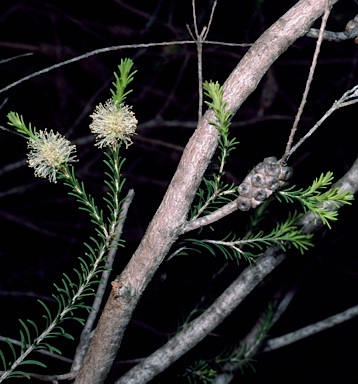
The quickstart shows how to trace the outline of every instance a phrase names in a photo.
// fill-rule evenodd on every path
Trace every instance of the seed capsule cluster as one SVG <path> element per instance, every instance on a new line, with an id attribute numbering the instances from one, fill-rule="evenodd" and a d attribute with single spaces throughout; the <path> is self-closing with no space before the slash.
<path id="1" fill-rule="evenodd" d="M 356 15 L 353 19 L 348 22 L 345 28 L 345 30 L 347 30 L 348 31 L 353 29 L 357 27 L 358 25 L 358 15 Z M 358 38 L 357 36 L 354 40 L 355 43 L 358 44 Z"/>
<path id="2" fill-rule="evenodd" d="M 238 200 L 238 208 L 243 211 L 247 211 L 251 208 L 255 208 L 262 203 L 274 192 L 279 188 L 288 180 L 291 175 L 291 167 L 283 166 L 277 161 L 276 157 L 268 157 L 255 166 L 238 187 L 238 191 L 239 195 Z"/>

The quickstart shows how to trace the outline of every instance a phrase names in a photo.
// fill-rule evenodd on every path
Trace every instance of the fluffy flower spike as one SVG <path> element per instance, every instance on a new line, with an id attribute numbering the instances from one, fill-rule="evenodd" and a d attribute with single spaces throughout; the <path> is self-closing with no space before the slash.
<path id="1" fill-rule="evenodd" d="M 75 161 L 75 155 L 76 147 L 70 143 L 67 139 L 58 133 L 54 133 L 51 129 L 50 133 L 46 130 L 37 132 L 35 138 L 30 138 L 28 142 L 28 147 L 30 151 L 28 154 L 28 159 L 29 167 L 34 168 L 36 177 L 48 178 L 50 182 L 56 182 L 56 174 L 63 164 Z"/>
<path id="2" fill-rule="evenodd" d="M 96 136 L 96 145 L 100 147 L 100 148 L 109 146 L 115 149 L 119 142 L 124 142 L 126 148 L 132 144 L 131 136 L 135 134 L 136 127 L 138 122 L 130 107 L 124 104 L 119 105 L 110 98 L 104 105 L 100 104 L 97 106 L 94 112 L 90 117 L 92 117 L 93 121 L 90 125 L 91 132 Z"/>

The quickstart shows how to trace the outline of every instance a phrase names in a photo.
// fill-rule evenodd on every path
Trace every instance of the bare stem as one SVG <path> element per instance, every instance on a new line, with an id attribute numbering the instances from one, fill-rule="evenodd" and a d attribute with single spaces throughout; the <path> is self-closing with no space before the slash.
<path id="1" fill-rule="evenodd" d="M 342 323 L 358 315 L 358 305 L 336 314 L 316 323 L 307 326 L 279 337 L 271 339 L 266 342 L 264 347 L 261 352 L 268 352 L 289 345 L 302 339 L 308 337 Z"/>
<path id="2" fill-rule="evenodd" d="M 287 156 L 286 162 L 290 156 L 302 145 L 304 141 L 312 135 L 322 124 L 333 112 L 343 107 L 349 106 L 358 102 L 358 84 L 351 89 L 345 92 L 340 99 L 334 102 L 332 106 L 314 126 L 308 131 L 306 135 L 299 140 L 298 143 L 293 146 L 290 150 Z"/>
<path id="3" fill-rule="evenodd" d="M 14 87 L 22 83 L 35 77 L 49 72 L 60 67 L 79 61 L 98 54 L 119 50 L 128 49 L 148 48 L 152 47 L 180 45 L 195 44 L 196 42 L 192 40 L 178 40 L 180 41 L 157 42 L 153 43 L 131 44 L 127 44 L 116 46 L 107 47 L 94 50 L 86 53 L 53 65 L 33 73 L 18 80 L 1 89 L 0 90 L 0 94 L 5 92 Z M 202 43 L 210 44 L 230 46 L 243 47 L 249 47 L 253 44 L 241 43 L 236 44 L 234 43 L 228 43 L 216 41 L 206 41 Z"/>
<path id="4" fill-rule="evenodd" d="M 313 78 L 315 70 L 317 63 L 318 57 L 323 39 L 323 35 L 324 31 L 330 12 L 331 8 L 328 3 L 328 0 L 326 0 L 325 10 L 323 15 L 321 24 L 318 38 L 312 62 L 310 69 L 308 78 L 306 82 L 305 88 L 299 108 L 294 121 L 284 154 L 280 161 L 283 163 L 287 160 L 289 152 L 293 142 L 294 136 L 296 132 L 298 124 L 302 115 L 304 107 L 307 101 L 307 98 Z"/>
<path id="5" fill-rule="evenodd" d="M 203 87 L 202 64 L 202 60 L 203 44 L 207 36 L 212 22 L 215 9 L 218 0 L 215 0 L 212 7 L 209 21 L 208 26 L 204 26 L 201 32 L 199 33 L 197 22 L 197 19 L 195 5 L 195 0 L 192 0 L 192 8 L 195 37 L 188 26 L 186 26 L 191 36 L 195 42 L 197 47 L 198 76 L 198 121 L 202 118 L 203 104 Z"/>

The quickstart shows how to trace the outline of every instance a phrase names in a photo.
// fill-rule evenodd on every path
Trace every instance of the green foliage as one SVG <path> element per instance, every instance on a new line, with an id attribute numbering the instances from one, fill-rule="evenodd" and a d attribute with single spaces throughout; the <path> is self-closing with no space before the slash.
<path id="1" fill-rule="evenodd" d="M 228 138 L 230 125 L 231 112 L 226 109 L 226 104 L 223 100 L 223 93 L 222 88 L 218 82 L 206 82 L 202 85 L 206 96 L 210 97 L 211 101 L 205 103 L 214 110 L 216 121 L 210 121 L 211 124 L 217 128 L 220 134 L 218 142 L 218 160 L 212 165 L 210 174 L 204 177 L 202 185 L 197 192 L 196 200 L 189 215 L 190 220 L 211 212 L 215 210 L 219 207 L 233 200 L 237 195 L 236 187 L 233 185 L 228 185 L 221 180 L 224 175 L 224 168 L 228 157 L 235 148 L 238 143 L 235 138 L 231 139 Z"/>
<path id="2" fill-rule="evenodd" d="M 302 234 L 298 227 L 297 221 L 303 216 L 295 212 L 293 215 L 289 215 L 286 221 L 282 223 L 278 223 L 275 228 L 266 236 L 262 230 L 255 234 L 251 234 L 241 239 L 236 237 L 234 234 L 230 234 L 222 240 L 195 239 L 193 238 L 185 240 L 192 244 L 206 249 L 210 253 L 215 256 L 218 251 L 223 254 L 226 259 L 235 260 L 238 262 L 242 258 L 252 263 L 261 253 L 265 248 L 274 245 L 279 246 L 282 250 L 286 251 L 287 247 L 292 245 L 296 248 L 303 254 L 312 244 L 312 234 Z M 245 248 L 256 248 L 258 251 L 254 253 Z"/>
<path id="3" fill-rule="evenodd" d="M 192 239 L 185 240 L 196 246 L 194 249 L 200 247 L 205 249 L 211 254 L 216 255 L 218 251 L 224 255 L 227 259 L 239 261 L 242 258 L 250 262 L 254 261 L 264 248 L 273 245 L 279 246 L 285 252 L 287 247 L 292 245 L 296 248 L 303 254 L 312 244 L 312 234 L 303 234 L 299 228 L 299 220 L 303 215 L 296 212 L 292 215 L 289 215 L 286 221 L 276 225 L 276 228 L 266 235 L 261 230 L 254 234 L 252 232 L 258 225 L 262 219 L 262 214 L 255 215 L 251 222 L 251 228 L 244 238 L 240 239 L 231 233 L 222 240 Z M 349 191 L 345 191 L 335 188 L 323 191 L 332 184 L 333 176 L 332 172 L 328 172 L 313 181 L 312 185 L 305 190 L 301 189 L 295 190 L 295 186 L 286 189 L 278 192 L 277 198 L 282 201 L 281 197 L 287 202 L 299 201 L 303 207 L 305 211 L 312 211 L 315 216 L 319 216 L 324 224 L 330 228 L 330 221 L 336 221 L 338 212 L 329 210 L 329 205 L 332 204 L 337 207 L 343 204 L 350 204 L 354 197 Z M 201 201 L 205 201 L 205 196 L 202 192 Z M 257 252 L 252 252 L 250 249 L 256 248 Z M 262 206 L 262 211 L 266 208 Z"/>
<path id="4" fill-rule="evenodd" d="M 127 58 L 121 61 L 118 67 L 119 73 L 114 72 L 114 74 L 116 81 L 112 83 L 115 88 L 111 89 L 112 97 L 113 101 L 119 106 L 123 103 L 126 98 L 128 94 L 132 92 L 132 90 L 125 91 L 126 87 L 133 81 L 134 76 L 137 71 L 131 71 L 133 65 L 133 61 Z"/>
<path id="5" fill-rule="evenodd" d="M 297 222 L 303 215 L 296 212 L 293 215 L 289 214 L 287 219 L 285 222 L 277 224 L 275 229 L 272 230 L 268 235 L 264 235 L 263 231 L 259 231 L 256 235 L 251 235 L 244 239 L 237 241 L 236 246 L 247 246 L 252 248 L 255 247 L 262 251 L 265 246 L 277 245 L 284 251 L 286 251 L 286 246 L 292 245 L 303 254 L 310 246 L 314 246 L 311 241 L 313 234 L 302 234 L 300 230 L 297 227 Z"/>
<path id="6" fill-rule="evenodd" d="M 85 254 L 87 259 L 80 257 L 80 269 L 74 269 L 77 281 L 64 273 L 60 284 L 54 284 L 57 294 L 52 295 L 58 306 L 57 313 L 54 317 L 44 302 L 38 300 L 44 309 L 45 329 L 40 335 L 37 326 L 32 320 L 27 320 L 34 330 L 36 337 L 31 337 L 30 329 L 24 321 L 20 320 L 21 328 L 20 333 L 21 347 L 19 356 L 17 359 L 15 350 L 11 343 L 7 343 L 11 348 L 15 361 L 12 365 L 6 364 L 4 354 L 0 350 L 0 356 L 3 363 L 5 373 L 0 377 L 0 381 L 13 376 L 17 365 L 30 364 L 44 365 L 38 361 L 25 359 L 28 354 L 37 349 L 44 349 L 54 353 L 61 353 L 58 349 L 49 344 L 44 342 L 45 339 L 54 338 L 61 336 L 70 339 L 74 338 L 59 325 L 64 321 L 70 319 L 79 321 L 83 326 L 84 320 L 72 314 L 76 309 L 86 309 L 89 313 L 91 308 L 83 303 L 83 299 L 88 296 L 94 296 L 95 292 L 93 287 L 99 283 L 99 276 L 105 269 L 103 262 L 109 248 L 113 246 L 112 241 L 115 235 L 115 230 L 118 224 L 118 219 L 120 212 L 120 206 L 122 202 L 119 198 L 124 180 L 121 180 L 120 170 L 123 163 L 119 156 L 118 149 L 110 151 L 105 162 L 112 173 L 106 173 L 109 179 L 105 183 L 111 188 L 106 201 L 110 212 L 107 225 L 105 224 L 103 212 L 98 209 L 93 198 L 85 192 L 84 184 L 79 182 L 75 177 L 73 167 L 69 168 L 67 164 L 60 173 L 59 178 L 64 180 L 64 184 L 68 186 L 73 190 L 69 194 L 75 197 L 80 205 L 80 209 L 87 211 L 96 227 L 97 238 L 91 237 L 92 245 L 85 243 L 87 250 Z M 117 246 L 122 244 L 114 244 Z"/>
<path id="7" fill-rule="evenodd" d="M 121 206 L 124 201 L 119 199 L 123 186 L 125 182 L 125 178 L 122 178 L 121 171 L 125 159 L 121 159 L 119 155 L 120 145 L 114 149 L 110 147 L 109 149 L 110 153 L 105 152 L 106 160 L 105 158 L 104 163 L 109 167 L 109 171 L 104 174 L 109 178 L 105 182 L 109 189 L 107 193 L 108 197 L 104 197 L 110 214 L 108 218 L 108 224 L 110 232 L 114 232 L 116 227 L 119 222 L 119 217 L 121 210 Z"/>
<path id="8" fill-rule="evenodd" d="M 183 376 L 187 379 L 190 384 L 194 384 L 205 383 L 203 384 L 211 383 L 217 375 L 217 371 L 210 366 L 208 362 L 201 360 L 199 361 L 193 362 L 195 363 L 188 368 L 187 368 Z"/>
<path id="9" fill-rule="evenodd" d="M 229 185 L 214 177 L 215 178 L 211 180 L 206 178 L 203 179 L 203 185 L 198 190 L 196 196 L 196 202 L 190 213 L 190 217 L 192 220 L 196 218 L 210 213 L 214 211 L 223 205 L 232 201 L 237 195 L 236 189 L 234 185 Z"/>
<path id="10" fill-rule="evenodd" d="M 219 131 L 221 135 L 226 136 L 228 135 L 230 126 L 231 125 L 230 121 L 232 114 L 229 110 L 226 109 L 226 102 L 223 101 L 223 88 L 218 82 L 206 81 L 203 83 L 204 94 L 212 100 L 210 101 L 204 101 L 208 106 L 213 109 L 217 121 L 211 121 L 210 123 L 216 127 Z"/>
<path id="11" fill-rule="evenodd" d="M 331 228 L 330 221 L 337 221 L 338 211 L 333 211 L 329 210 L 329 205 L 332 204 L 337 207 L 344 204 L 350 204 L 354 197 L 351 192 L 341 190 L 338 188 L 329 189 L 326 193 L 321 191 L 328 188 L 332 184 L 333 178 L 333 172 L 327 172 L 326 174 L 322 174 L 318 179 L 316 178 L 310 187 L 304 190 L 303 189 L 295 190 L 295 186 L 279 191 L 276 197 L 281 201 L 280 196 L 287 202 L 297 201 L 301 203 L 305 211 L 310 210 L 316 217 L 319 216 L 323 224 Z"/>
<path id="12" fill-rule="evenodd" d="M 22 116 L 15 112 L 11 112 L 7 115 L 9 122 L 7 123 L 11 126 L 15 127 L 17 132 L 22 135 L 27 139 L 35 139 L 37 134 L 36 129 L 36 128 L 31 126 L 31 122 L 27 128 L 26 125 Z"/>
<path id="13" fill-rule="evenodd" d="M 28 374 L 16 369 L 21 365 L 30 364 L 45 367 L 43 363 L 26 357 L 35 350 L 43 349 L 53 353 L 62 353 L 46 341 L 51 338 L 64 337 L 68 339 L 74 339 L 71 335 L 67 333 L 61 325 L 66 320 L 72 319 L 84 324 L 84 319 L 74 316 L 74 311 L 78 309 L 84 309 L 90 312 L 92 308 L 84 303 L 84 299 L 88 296 L 95 296 L 95 288 L 100 282 L 100 276 L 106 269 L 104 262 L 109 248 L 123 246 L 123 242 L 114 242 L 119 221 L 123 199 L 120 198 L 124 181 L 121 176 L 121 169 L 124 161 L 119 155 L 120 144 L 114 149 L 109 148 L 109 153 L 105 153 L 106 158 L 104 161 L 108 168 L 105 182 L 109 190 L 104 198 L 108 211 L 107 215 L 98 208 L 93 197 L 86 193 L 84 183 L 78 181 L 75 175 L 73 166 L 66 163 L 62 164 L 56 171 L 58 179 L 63 180 L 65 185 L 70 188 L 69 194 L 75 197 L 81 209 L 88 213 L 92 222 L 95 226 L 96 237 L 90 237 L 91 243 L 84 243 L 87 250 L 84 257 L 79 257 L 80 267 L 74 270 L 74 278 L 64 273 L 60 283 L 54 285 L 56 293 L 51 296 L 57 301 L 57 311 L 54 315 L 43 301 L 37 300 L 44 309 L 45 330 L 41 332 L 35 322 L 31 320 L 20 320 L 20 338 L 21 346 L 18 352 L 10 341 L 5 340 L 12 354 L 12 361 L 7 363 L 4 352 L 0 350 L 0 358 L 4 371 L 0 376 L 0 382 L 15 375 L 22 375 L 29 378 Z M 133 79 L 134 72 L 129 73 L 133 64 L 131 60 L 123 60 L 119 66 L 120 76 L 116 75 L 116 91 L 112 91 L 113 97 L 118 103 L 122 103 L 129 91 L 125 92 L 125 88 Z M 19 133 L 24 135 L 28 139 L 37 140 L 37 132 L 31 125 L 27 128 L 22 116 L 12 111 L 8 116 L 10 125 L 14 126 Z"/>

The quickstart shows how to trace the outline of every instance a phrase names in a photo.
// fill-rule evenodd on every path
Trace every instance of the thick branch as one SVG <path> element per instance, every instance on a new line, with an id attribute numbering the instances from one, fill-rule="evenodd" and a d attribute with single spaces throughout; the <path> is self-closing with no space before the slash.
<path id="1" fill-rule="evenodd" d="M 200 121 L 196 130 L 186 146 L 176 172 L 161 203 L 140 244 L 121 276 L 112 283 L 113 289 L 104 309 L 82 367 L 76 380 L 75 384 L 102 383 L 105 379 L 115 357 L 123 336 L 124 331 L 142 293 L 178 236 L 181 228 L 185 223 L 187 214 L 200 182 L 217 146 L 218 131 L 207 122 L 214 119 L 212 112 L 208 110 Z M 301 0 L 261 36 L 243 58 L 224 84 L 224 98 L 229 108 L 234 114 L 247 97 L 254 91 L 262 77 L 275 60 L 298 38 L 306 33 L 315 19 L 322 15 L 325 8 L 326 0 Z M 332 0 L 332 4 L 339 0 Z"/>

